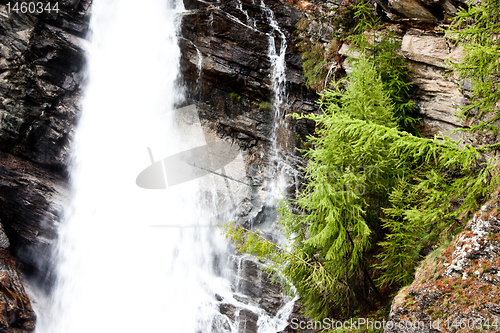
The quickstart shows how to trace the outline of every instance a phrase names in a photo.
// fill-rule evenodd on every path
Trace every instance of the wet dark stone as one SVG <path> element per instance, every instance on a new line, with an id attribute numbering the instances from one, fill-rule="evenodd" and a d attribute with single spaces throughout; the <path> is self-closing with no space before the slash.
<path id="1" fill-rule="evenodd" d="M 248 310 L 244 309 L 242 309 L 239 313 L 238 320 L 239 322 L 238 329 L 240 333 L 253 333 L 257 332 L 257 327 L 258 315 Z"/>

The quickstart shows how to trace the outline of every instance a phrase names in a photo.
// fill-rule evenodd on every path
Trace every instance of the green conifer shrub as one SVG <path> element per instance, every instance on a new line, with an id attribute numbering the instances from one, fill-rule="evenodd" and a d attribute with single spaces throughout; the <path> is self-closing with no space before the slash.
<path id="1" fill-rule="evenodd" d="M 353 73 L 334 89 L 325 91 L 321 100 L 322 114 L 294 117 L 313 119 L 317 124 L 316 135 L 309 138 L 314 148 L 304 153 L 309 162 L 304 169 L 306 180 L 305 189 L 294 199 L 283 200 L 280 205 L 280 224 L 288 241 L 287 247 L 281 247 L 266 240 L 256 231 L 249 231 L 229 224 L 224 227 L 225 234 L 235 243 L 240 251 L 256 255 L 268 262 L 270 269 L 294 285 L 305 307 L 305 314 L 317 319 L 338 314 L 339 308 L 346 308 L 348 303 L 351 310 L 372 305 L 380 299 L 379 288 L 400 286 L 411 281 L 415 266 L 421 258 L 421 249 L 428 244 L 435 244 L 460 230 L 462 225 L 460 218 L 475 210 L 498 183 L 494 168 L 485 161 L 480 151 L 467 145 L 461 147 L 458 143 L 443 137 L 431 139 L 422 138 L 401 130 L 396 119 L 394 104 L 376 67 L 368 56 L 363 55 L 353 66 Z"/>
<path id="2" fill-rule="evenodd" d="M 416 126 L 419 120 L 416 114 L 416 107 L 414 103 L 411 99 L 411 92 L 413 85 L 410 81 L 410 72 L 408 68 L 406 59 L 399 55 L 397 51 L 401 46 L 401 41 L 397 39 L 393 30 L 385 27 L 383 23 L 368 3 L 364 1 L 355 2 L 350 7 L 354 14 L 356 25 L 354 29 L 354 33 L 344 39 L 353 47 L 363 51 L 369 58 L 375 66 L 380 75 L 386 91 L 394 104 L 394 111 L 395 117 L 401 128 L 413 134 L 418 134 Z"/>
<path id="3" fill-rule="evenodd" d="M 332 63 L 327 61 L 327 55 L 321 43 L 319 43 L 308 41 L 302 41 L 297 45 L 302 53 L 303 65 L 303 70 L 306 81 L 307 88 L 317 91 L 322 91 L 324 88 L 326 78 L 330 67 Z"/>
<path id="4" fill-rule="evenodd" d="M 469 1 L 466 8 L 460 8 L 452 23 L 446 32 L 446 36 L 457 43 L 457 45 L 462 46 L 464 55 L 461 61 L 457 62 L 449 61 L 450 66 L 457 72 L 462 83 L 470 80 L 471 98 L 471 103 L 461 108 L 460 114 L 467 118 L 476 117 L 479 122 L 470 126 L 470 131 L 486 134 L 491 131 L 494 135 L 499 133 L 498 121 L 500 120 L 500 112 L 498 103 L 500 98 L 500 0 L 485 0 L 483 1 Z"/>
<path id="5" fill-rule="evenodd" d="M 335 32 L 335 46 L 337 42 L 346 43 L 359 50 L 364 50 L 366 56 L 371 60 L 381 77 L 385 89 L 394 105 L 395 120 L 399 123 L 402 128 L 414 134 L 417 133 L 416 125 L 418 121 L 415 105 L 411 99 L 412 84 L 409 80 L 409 72 L 406 59 L 399 55 L 397 51 L 401 43 L 395 36 L 394 31 L 387 29 L 367 2 L 362 0 L 349 2 L 338 10 L 339 14 L 333 17 L 331 22 Z M 307 87 L 315 90 L 319 93 L 332 86 L 331 80 L 335 81 L 335 76 L 331 72 L 333 64 L 343 58 L 338 54 L 334 55 L 324 51 L 322 43 L 314 43 L 306 39 L 298 44 L 303 60 L 303 68 Z M 300 21 L 298 25 L 299 30 L 305 30 L 306 19 Z"/>

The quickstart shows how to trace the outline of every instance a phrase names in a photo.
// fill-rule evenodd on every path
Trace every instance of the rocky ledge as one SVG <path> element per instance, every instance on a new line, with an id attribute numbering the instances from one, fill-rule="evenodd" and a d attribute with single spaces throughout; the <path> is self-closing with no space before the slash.
<path id="1" fill-rule="evenodd" d="M 479 330 L 497 331 L 500 324 L 500 205 L 500 200 L 498 196 L 484 205 L 468 224 L 464 231 L 449 245 L 435 251 L 428 256 L 417 271 L 414 282 L 408 287 L 401 290 L 393 301 L 390 319 L 398 327 L 393 329 L 386 329 L 385 333 L 394 332 L 403 332 L 405 327 L 414 328 L 411 332 L 475 332 Z"/>
<path id="2" fill-rule="evenodd" d="M 303 14 L 300 10 L 279 0 L 254 1 L 250 0 L 216 1 L 199 1 L 191 0 L 184 3 L 189 11 L 182 19 L 180 44 L 182 52 L 181 64 L 182 76 L 185 81 L 189 98 L 197 104 L 201 119 L 208 122 L 218 130 L 219 134 L 236 139 L 244 149 L 248 149 L 252 152 L 261 151 L 270 145 L 271 134 L 275 120 L 274 110 L 271 106 L 274 96 L 271 79 L 272 64 L 269 54 L 271 39 L 275 39 L 276 53 L 280 53 L 281 38 L 285 37 L 286 94 L 281 117 L 290 112 L 313 112 L 318 109 L 315 103 L 316 95 L 305 88 L 301 55 L 294 46 L 294 32 L 296 24 Z M 285 148 L 285 155 L 292 161 L 296 153 L 295 149 L 313 129 L 313 124 L 304 121 L 298 122 L 287 119 L 284 123 L 285 127 L 278 135 L 280 146 Z"/>

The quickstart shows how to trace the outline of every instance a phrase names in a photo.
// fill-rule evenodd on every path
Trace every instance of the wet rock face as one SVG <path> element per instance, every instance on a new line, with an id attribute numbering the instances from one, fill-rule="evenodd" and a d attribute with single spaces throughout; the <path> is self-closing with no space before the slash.
<path id="1" fill-rule="evenodd" d="M 56 229 L 61 216 L 67 191 L 66 167 L 69 157 L 69 147 L 79 108 L 80 88 L 83 80 L 82 69 L 84 65 L 83 38 L 87 33 L 91 0 L 58 0 L 59 12 L 35 14 L 9 13 L 6 5 L 9 1 L 0 1 L 0 221 L 5 232 L 0 235 L 0 247 L 9 249 L 23 268 L 23 272 L 44 283 L 51 280 L 49 263 L 50 247 L 56 237 Z M 35 314 L 32 310 L 13 262 L 5 249 L 3 253 L 0 265 L 0 332 L 28 332 L 34 329 Z"/>
<path id="2" fill-rule="evenodd" d="M 297 9 L 279 0 L 267 0 L 262 3 L 258 0 L 208 1 L 185 0 L 185 7 L 191 11 L 182 18 L 180 47 L 182 52 L 181 62 L 182 76 L 185 82 L 190 99 L 197 103 L 202 118 L 217 127 L 219 132 L 237 139 L 241 146 L 246 149 L 269 144 L 274 118 L 274 111 L 270 105 L 273 99 L 271 76 L 271 61 L 269 54 L 270 34 L 276 38 L 276 52 L 280 53 L 281 36 L 272 25 L 266 8 L 271 10 L 281 30 L 286 35 L 286 75 L 287 97 L 284 107 L 284 113 L 297 112 L 310 112 L 317 109 L 314 103 L 316 96 L 305 89 L 305 81 L 303 76 L 301 55 L 294 49 L 293 36 L 295 25 L 303 14 Z M 288 135 L 284 135 L 281 139 L 283 146 L 288 146 L 293 156 L 293 149 L 296 145 L 296 136 L 291 134 L 297 130 L 305 135 L 311 131 L 311 126 L 304 122 L 288 122 Z"/>
<path id="3" fill-rule="evenodd" d="M 238 221 L 247 227 L 257 224 L 260 229 L 274 229 L 276 215 L 266 202 L 269 178 L 266 172 L 269 168 L 272 131 L 275 121 L 275 112 L 271 106 L 274 96 L 271 78 L 273 65 L 269 55 L 270 35 L 275 38 L 276 53 L 280 53 L 281 35 L 273 25 L 266 10 L 271 10 L 281 31 L 286 37 L 286 97 L 281 114 L 296 112 L 305 113 L 317 111 L 316 94 L 306 89 L 302 68 L 301 54 L 294 48 L 295 26 L 303 14 L 298 8 L 279 0 L 263 0 L 203 1 L 185 0 L 184 5 L 190 12 L 182 17 L 180 46 L 181 50 L 181 70 L 189 101 L 196 104 L 202 121 L 221 135 L 233 138 L 249 156 L 246 160 L 248 178 L 251 185 L 249 196 L 238 211 Z M 272 284 L 269 277 L 253 259 L 236 257 L 234 261 L 233 274 L 233 299 L 219 299 L 219 311 L 222 317 L 217 321 L 220 332 L 229 325 L 241 332 L 257 332 L 259 316 L 275 317 L 286 302 L 280 285 Z M 284 129 L 277 134 L 278 145 L 283 148 L 280 158 L 293 169 L 304 163 L 295 150 L 302 145 L 307 135 L 313 132 L 315 125 L 305 121 L 292 121 L 288 118 L 284 125 Z"/>
<path id="4" fill-rule="evenodd" d="M 232 280 L 231 286 L 233 294 L 231 299 L 225 299 L 219 296 L 218 301 L 219 312 L 222 315 L 221 320 L 216 320 L 219 331 L 222 327 L 231 326 L 238 329 L 236 330 L 241 333 L 253 333 L 258 331 L 259 321 L 265 317 L 272 318 L 276 317 L 279 311 L 285 304 L 288 300 L 283 294 L 281 285 L 276 282 L 271 282 L 271 278 L 263 269 L 259 263 L 250 257 L 237 255 L 232 257 Z M 221 321 L 223 317 L 225 321 Z"/>
<path id="5" fill-rule="evenodd" d="M 23 264 L 24 272 L 41 279 L 50 279 L 48 274 L 50 270 L 48 265 L 51 245 L 57 236 L 57 229 L 68 193 L 66 180 L 56 173 L 51 172 L 33 163 L 16 156 L 0 152 L 0 194 L 1 220 L 11 245 L 10 249 L 19 261 Z"/>
<path id="6" fill-rule="evenodd" d="M 263 271 L 259 264 L 249 258 L 239 258 L 236 262 L 237 264 L 235 268 L 237 274 L 236 279 L 235 290 L 245 296 L 252 297 L 250 301 L 262 308 L 271 315 L 275 316 L 280 308 L 284 305 L 283 295 L 281 293 L 281 285 L 277 283 L 271 283 L 271 279 L 267 272 Z"/>
<path id="7" fill-rule="evenodd" d="M 473 332 L 482 325 L 485 330 L 497 331 L 498 324 L 500 320 L 499 301 L 498 297 L 500 290 L 500 201 L 498 197 L 484 205 L 468 224 L 465 230 L 445 249 L 431 254 L 417 271 L 415 281 L 408 287 L 400 291 L 393 302 L 389 319 L 396 325 L 393 329 L 385 329 L 385 332 L 406 332 L 405 327 L 413 327 L 418 324 L 419 328 L 414 332 Z"/>
<path id="8" fill-rule="evenodd" d="M 65 190 L 65 170 L 69 156 L 69 147 L 79 107 L 80 87 L 83 79 L 82 70 L 84 63 L 83 38 L 88 28 L 90 0 L 59 1 L 59 13 L 25 14 L 8 12 L 7 1 L 0 1 L 0 43 L 0 154 L 0 219 L 10 240 L 14 254 L 26 267 L 28 271 L 38 269 L 32 254 L 40 251 L 55 238 L 55 227 L 62 208 L 57 202 Z"/>
<path id="9" fill-rule="evenodd" d="M 0 65 L 2 72 L 0 79 L 1 104 L 0 109 L 1 126 L 0 131 L 0 148 L 4 151 L 21 157 L 56 171 L 62 171 L 67 163 L 68 155 L 68 147 L 78 107 L 79 87 L 82 80 L 81 71 L 84 61 L 81 36 L 86 33 L 89 1 L 73 1 L 74 4 L 61 5 L 60 13 L 43 14 L 39 16 L 24 14 L 8 13 L 5 5 L 0 6 L 3 16 L 1 21 L 2 31 L 0 38 L 3 45 L 0 51 Z"/>
<path id="10" fill-rule="evenodd" d="M 203 1 L 188 0 L 184 6 L 190 11 L 182 17 L 179 43 L 181 50 L 180 65 L 188 102 L 196 104 L 202 123 L 217 132 L 220 136 L 232 138 L 250 156 L 246 161 L 251 193 L 238 213 L 238 220 L 248 226 L 275 219 L 269 217 L 268 198 L 271 166 L 273 128 L 278 121 L 272 105 L 275 96 L 271 80 L 273 65 L 270 55 L 271 35 L 275 40 L 275 53 L 280 54 L 283 34 L 286 39 L 285 67 L 286 81 L 286 94 L 281 110 L 282 123 L 276 137 L 280 152 L 280 160 L 291 172 L 291 185 L 286 191 L 293 194 L 302 180 L 297 170 L 304 162 L 295 148 L 304 148 L 307 135 L 314 131 L 313 121 L 284 119 L 284 115 L 294 112 L 308 113 L 317 111 L 316 94 L 306 89 L 302 68 L 301 54 L 294 48 L 295 26 L 303 14 L 298 8 L 280 0 L 263 0 Z"/>

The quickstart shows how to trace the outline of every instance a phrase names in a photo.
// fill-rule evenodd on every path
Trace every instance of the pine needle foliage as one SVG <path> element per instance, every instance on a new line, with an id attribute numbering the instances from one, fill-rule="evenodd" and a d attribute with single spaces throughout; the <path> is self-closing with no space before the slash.
<path id="1" fill-rule="evenodd" d="M 301 41 L 298 45 L 302 52 L 303 66 L 303 70 L 306 81 L 307 88 L 319 91 L 323 89 L 324 82 L 330 67 L 332 64 L 327 62 L 325 51 L 322 44 L 308 41 Z"/>
<path id="2" fill-rule="evenodd" d="M 386 90 L 380 74 L 367 57 L 362 56 L 356 65 L 357 70 L 354 70 L 349 77 L 344 78 L 338 81 L 335 88 L 328 91 L 321 95 L 320 104 L 323 110 L 330 114 L 342 115 L 348 115 L 356 119 L 367 120 L 374 123 L 391 127 L 397 127 L 396 119 L 394 119 L 394 113 L 392 100 Z M 347 90 L 340 88 L 348 86 Z"/>
<path id="3" fill-rule="evenodd" d="M 314 148 L 304 153 L 309 162 L 304 169 L 306 179 L 305 188 L 295 199 L 282 200 L 280 204 L 280 224 L 288 241 L 286 249 L 268 241 L 256 231 L 245 230 L 229 224 L 224 227 L 224 232 L 236 245 L 239 251 L 253 254 L 267 261 L 269 267 L 295 286 L 305 308 L 305 314 L 316 319 L 334 315 L 335 311 L 350 304 L 351 309 L 372 305 L 380 287 L 406 284 L 411 281 L 414 268 L 421 256 L 421 249 L 427 244 L 435 244 L 461 228 L 460 217 L 473 212 L 498 183 L 495 170 L 483 157 L 480 151 L 468 145 L 463 146 L 445 137 L 430 139 L 415 136 L 398 128 L 393 103 L 376 68 L 367 56 L 362 55 L 350 75 L 338 88 L 326 91 L 322 96 L 322 114 L 298 115 L 293 117 L 315 120 L 317 127 L 315 136 L 309 137 Z M 376 257 L 367 255 L 374 252 L 379 253 Z"/>
<path id="4" fill-rule="evenodd" d="M 460 217 L 465 216 L 477 209 L 482 200 L 489 194 L 498 183 L 498 178 L 492 178 L 496 173 L 494 167 L 484 161 L 479 151 L 470 146 L 460 147 L 458 143 L 446 138 L 428 139 L 417 137 L 393 127 L 353 118 L 358 110 L 353 110 L 351 116 L 346 115 L 346 104 L 342 104 L 343 111 L 306 117 L 315 120 L 321 126 L 314 141 L 315 149 L 306 155 L 311 159 L 305 173 L 310 182 L 294 203 L 303 211 L 315 211 L 307 215 L 315 224 L 307 229 L 310 239 L 319 238 L 312 245 L 323 248 L 340 241 L 325 238 L 325 236 L 339 237 L 334 233 L 328 233 L 325 222 L 332 213 L 338 218 L 333 224 L 343 225 L 356 245 L 348 249 L 344 241 L 344 252 L 335 247 L 331 249 L 342 254 L 353 253 L 349 268 L 362 266 L 360 259 L 374 244 L 369 241 L 370 231 L 380 225 L 384 228 L 385 240 L 378 244 L 383 250 L 378 257 L 381 263 L 376 266 L 379 276 L 378 281 L 380 286 L 396 283 L 404 285 L 412 280 L 414 264 L 419 258 L 420 251 L 427 241 L 437 242 L 441 234 L 447 235 L 460 226 Z M 378 171 L 376 177 L 367 173 L 360 177 L 351 171 L 352 166 L 370 166 Z M 362 197 L 351 184 L 349 192 L 338 192 L 339 189 L 349 189 L 345 182 L 353 182 L 365 189 Z M 324 170 L 339 169 L 345 170 L 340 177 L 332 177 L 332 173 L 325 175 Z M 332 199 L 336 207 L 323 207 L 318 204 Z M 340 207 L 347 207 L 339 214 L 335 213 Z M 347 212 L 358 212 L 354 219 Z M 325 259 L 339 260 L 339 258 L 325 256 Z M 307 223 L 307 218 L 301 217 L 302 223 Z"/>
<path id="5" fill-rule="evenodd" d="M 497 104 L 500 100 L 500 0 L 485 0 L 483 1 L 469 1 L 466 8 L 460 8 L 452 23 L 446 33 L 447 37 L 455 41 L 457 45 L 462 46 L 464 55 L 461 61 L 457 62 L 448 61 L 450 65 L 459 75 L 460 80 L 470 80 L 471 94 L 471 103 L 461 108 L 461 115 L 467 118 L 474 117 L 479 118 L 479 123 L 470 126 L 469 131 L 477 132 L 485 134 L 491 131 L 494 135 L 499 133 L 498 121 L 500 120 L 500 111 Z"/>
<path id="6" fill-rule="evenodd" d="M 402 43 L 395 37 L 394 31 L 385 28 L 384 24 L 375 13 L 369 3 L 363 0 L 357 1 L 346 1 L 337 9 L 337 13 L 331 19 L 331 24 L 334 28 L 334 40 L 333 45 L 337 46 L 337 42 L 346 43 L 364 52 L 370 59 L 381 76 L 384 87 L 394 105 L 395 118 L 400 127 L 414 134 L 418 133 L 416 126 L 418 119 L 415 105 L 411 99 L 412 84 L 409 79 L 409 73 L 406 60 L 396 52 Z M 332 55 L 338 51 L 336 46 L 333 50 L 325 51 L 322 43 L 314 42 L 307 38 L 298 43 L 299 49 L 302 53 L 304 75 L 306 79 L 306 86 L 318 92 L 322 92 L 331 85 L 330 79 L 338 78 L 340 71 L 332 75 L 332 70 L 342 61 L 342 57 L 339 53 Z M 301 32 L 307 32 L 307 19 L 303 19 L 296 25 Z"/>
<path id="7" fill-rule="evenodd" d="M 269 264 L 265 267 L 274 279 L 281 278 L 285 279 L 284 285 L 288 287 L 288 291 L 291 292 L 289 282 L 293 282 L 294 292 L 301 296 L 301 302 L 306 305 L 305 314 L 313 315 L 317 318 L 323 318 L 328 316 L 328 309 L 332 306 L 342 306 L 346 299 L 354 292 L 343 281 L 332 275 L 329 268 L 320 260 L 306 252 L 289 251 L 266 239 L 259 230 L 252 231 L 237 227 L 230 222 L 221 226 L 222 232 L 236 244 L 236 248 L 239 252 L 251 254 L 261 260 L 265 260 Z"/>
<path id="8" fill-rule="evenodd" d="M 355 33 L 347 37 L 346 40 L 349 44 L 363 52 L 372 61 L 380 75 L 386 91 L 394 104 L 394 115 L 400 127 L 405 130 L 414 134 L 418 133 L 416 126 L 419 120 L 416 114 L 416 107 L 413 101 L 411 101 L 411 92 L 413 85 L 410 81 L 410 72 L 408 68 L 406 59 L 396 52 L 401 46 L 401 41 L 395 37 L 395 31 L 386 28 L 371 6 L 366 1 L 360 1 L 351 5 L 351 10 L 353 11 L 356 22 Z"/>

